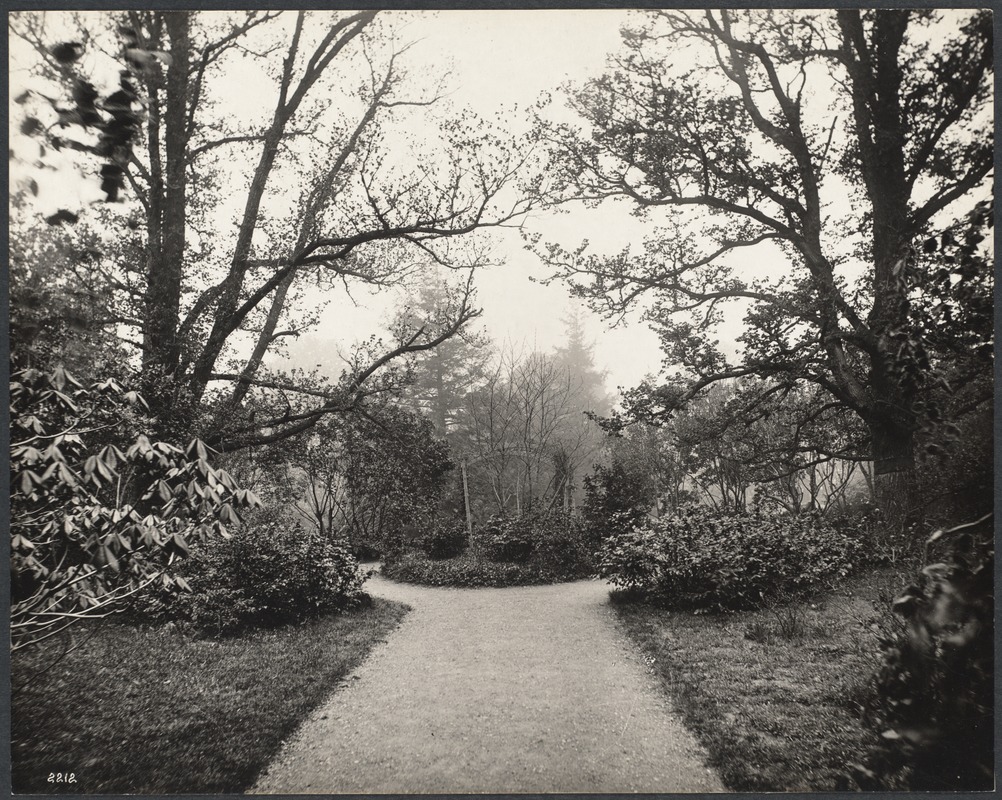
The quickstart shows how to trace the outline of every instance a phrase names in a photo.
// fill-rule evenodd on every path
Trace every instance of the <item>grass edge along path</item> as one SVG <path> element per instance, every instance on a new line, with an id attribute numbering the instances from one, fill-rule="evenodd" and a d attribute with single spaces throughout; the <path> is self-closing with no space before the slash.
<path id="1" fill-rule="evenodd" d="M 894 624 L 889 614 L 878 610 L 892 594 L 897 578 L 890 569 L 857 577 L 832 594 L 795 607 L 720 615 L 674 612 L 640 603 L 618 602 L 612 606 L 629 639 L 639 647 L 686 724 L 710 754 L 709 761 L 730 791 L 837 791 L 850 764 L 860 761 L 875 737 L 860 720 L 861 706 L 870 691 L 870 678 L 880 661 L 878 638 L 883 626 Z M 795 615 L 797 634 L 789 639 L 779 634 L 781 623 L 788 626 Z"/>
<path id="2" fill-rule="evenodd" d="M 44 651 L 19 652 L 12 661 L 12 685 L 26 684 L 12 698 L 12 780 L 15 793 L 119 793 L 123 794 L 236 793 L 249 787 L 279 749 L 283 741 L 400 622 L 409 606 L 376 598 L 370 606 L 299 625 L 273 629 L 222 640 L 195 639 L 175 630 L 110 623 L 95 631 L 81 630 L 74 634 L 87 642 L 43 674 L 36 671 L 47 663 Z M 50 783 L 52 773 L 73 774 L 75 783 Z"/>

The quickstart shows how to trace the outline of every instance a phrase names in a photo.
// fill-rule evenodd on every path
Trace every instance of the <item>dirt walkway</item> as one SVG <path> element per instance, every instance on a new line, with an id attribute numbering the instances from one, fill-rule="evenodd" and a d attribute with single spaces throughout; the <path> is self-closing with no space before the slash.
<path id="1" fill-rule="evenodd" d="M 540 587 L 468 590 L 427 588 L 392 583 L 376 575 L 367 586 L 372 594 L 411 604 L 413 610 L 385 644 L 380 645 L 340 691 L 312 714 L 252 789 L 253 793 L 392 793 L 693 792 L 723 791 L 718 778 L 703 765 L 704 755 L 672 712 L 645 665 L 617 628 L 607 604 L 607 586 L 595 580 Z"/>

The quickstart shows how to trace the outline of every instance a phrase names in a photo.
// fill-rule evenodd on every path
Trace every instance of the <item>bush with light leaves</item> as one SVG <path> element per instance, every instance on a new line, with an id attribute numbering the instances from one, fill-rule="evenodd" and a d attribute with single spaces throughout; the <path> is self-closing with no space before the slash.
<path id="1" fill-rule="evenodd" d="M 738 512 L 690 504 L 679 509 L 673 515 L 651 520 L 605 539 L 599 557 L 599 575 L 631 594 L 646 595 L 651 601 L 677 609 L 716 612 L 756 609 L 795 598 L 803 598 L 838 585 L 851 573 L 865 551 L 857 537 L 832 526 L 818 513 L 768 514 L 761 510 Z"/>

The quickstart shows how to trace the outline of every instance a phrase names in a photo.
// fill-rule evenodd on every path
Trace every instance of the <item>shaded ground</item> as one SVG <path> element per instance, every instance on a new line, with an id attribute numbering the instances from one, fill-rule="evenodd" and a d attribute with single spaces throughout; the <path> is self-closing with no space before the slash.
<path id="1" fill-rule="evenodd" d="M 699 792 L 723 790 L 718 778 L 704 766 L 705 755 L 672 712 L 654 677 L 617 628 L 607 598 L 607 585 L 594 581 L 535 587 L 465 590 L 395 584 L 376 576 L 366 586 L 372 594 L 412 605 L 413 609 L 387 643 L 380 645 L 339 691 L 308 719 L 253 788 L 256 793 Z"/>
<path id="2" fill-rule="evenodd" d="M 232 793 L 245 790 L 304 719 L 363 660 L 374 643 L 387 637 L 407 611 L 403 606 L 378 600 L 373 606 L 295 626 L 259 631 L 219 641 L 194 638 L 169 627 L 140 627 L 103 620 L 83 623 L 68 633 L 79 646 L 60 659 L 65 643 L 56 639 L 12 655 L 11 749 L 12 782 L 15 793 L 156 795 Z"/>

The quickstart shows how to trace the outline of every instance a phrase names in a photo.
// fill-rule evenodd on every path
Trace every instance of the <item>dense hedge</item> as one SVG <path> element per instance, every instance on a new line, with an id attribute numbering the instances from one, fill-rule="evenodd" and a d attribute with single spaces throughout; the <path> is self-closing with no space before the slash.
<path id="1" fill-rule="evenodd" d="M 199 632 L 212 635 L 231 635 L 252 627 L 264 627 L 297 622 L 356 606 L 368 599 L 361 588 L 366 576 L 346 546 L 333 543 L 313 529 L 275 519 L 274 515 L 262 515 L 230 538 L 212 540 L 195 550 L 181 572 L 191 591 L 153 595 L 140 606 L 146 616 L 191 624 Z"/>
<path id="2" fill-rule="evenodd" d="M 599 555 L 599 574 L 618 586 L 675 608 L 715 611 L 757 608 L 777 600 L 804 595 L 847 576 L 860 556 L 861 546 L 855 537 L 836 529 L 815 514 L 769 516 L 758 513 L 725 513 L 697 505 L 682 509 L 678 513 L 614 535 L 605 542 Z"/>

